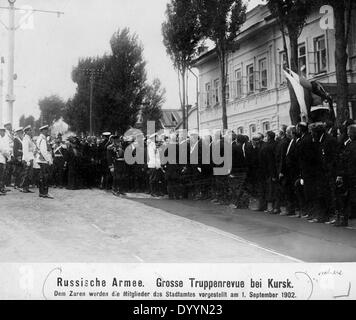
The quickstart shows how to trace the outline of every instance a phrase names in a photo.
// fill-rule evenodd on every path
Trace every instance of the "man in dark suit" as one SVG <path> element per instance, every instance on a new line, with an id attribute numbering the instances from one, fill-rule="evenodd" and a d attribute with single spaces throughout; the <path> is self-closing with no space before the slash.
<path id="1" fill-rule="evenodd" d="M 353 221 L 356 217 L 356 125 L 354 124 L 349 126 L 347 130 L 348 132 L 349 140 L 346 141 L 344 149 L 340 157 L 340 160 L 338 164 L 338 171 L 337 184 L 340 186 L 344 186 L 346 193 L 345 201 L 341 210 L 340 215 L 338 220 L 335 224 L 335 226 L 347 226 L 349 223 L 349 219 Z"/>
<path id="2" fill-rule="evenodd" d="M 299 217 L 300 213 L 296 214 L 297 203 L 296 190 L 295 184 L 298 179 L 298 164 L 297 147 L 296 126 L 291 126 L 287 128 L 287 136 L 289 141 L 285 156 L 282 158 L 281 165 L 280 174 L 284 179 L 284 184 L 286 199 L 287 211 L 286 216 L 292 216 Z"/>
<path id="3" fill-rule="evenodd" d="M 261 146 L 260 156 L 261 178 L 265 181 L 263 181 L 262 203 L 267 203 L 267 209 L 264 211 L 267 213 L 272 213 L 277 208 L 275 207 L 276 201 L 276 188 L 277 174 L 275 158 L 277 142 L 275 140 L 275 133 L 271 131 L 267 131 L 267 142 Z"/>
<path id="4" fill-rule="evenodd" d="M 14 184 L 14 188 L 16 189 L 20 188 L 24 168 L 22 160 L 23 154 L 22 142 L 23 136 L 23 128 L 21 127 L 16 130 L 15 129 L 15 134 L 13 147 L 14 165 L 14 180 L 15 178 Z"/>
<path id="5" fill-rule="evenodd" d="M 283 174 L 281 176 L 282 165 L 285 161 L 286 152 L 290 141 L 286 134 L 287 125 L 283 125 L 280 129 L 278 134 L 276 147 L 275 158 L 276 167 L 277 173 L 276 194 L 276 198 L 275 209 L 270 213 L 274 214 L 278 214 L 281 212 L 280 208 L 283 203 L 284 205 L 285 197 L 285 191 L 283 186 L 284 180 Z"/>
<path id="6" fill-rule="evenodd" d="M 308 126 L 298 126 L 300 133 L 300 137 L 298 143 L 298 152 L 299 174 L 298 184 L 304 188 L 305 204 L 305 210 L 306 214 L 301 217 L 311 220 L 317 217 L 317 209 L 318 201 L 316 195 L 318 194 L 316 184 L 317 178 L 321 169 L 321 160 L 318 156 L 318 145 L 313 139 L 311 135 L 308 130 Z"/>

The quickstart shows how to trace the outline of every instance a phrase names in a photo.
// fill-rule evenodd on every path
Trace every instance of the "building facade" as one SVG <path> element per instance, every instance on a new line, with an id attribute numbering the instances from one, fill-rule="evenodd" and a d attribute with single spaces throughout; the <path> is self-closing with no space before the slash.
<path id="1" fill-rule="evenodd" d="M 283 50 L 283 39 L 276 20 L 272 18 L 270 11 L 266 5 L 259 5 L 247 13 L 246 20 L 236 40 L 239 45 L 238 49 L 230 53 L 228 57 L 227 104 L 228 127 L 236 132 L 250 136 L 258 132 L 264 133 L 270 130 L 277 131 L 281 124 L 290 124 L 289 110 L 290 104 L 289 93 L 286 80 L 283 73 L 283 67 L 286 62 L 286 54 Z M 324 84 L 336 85 L 335 60 L 335 33 L 333 29 L 322 29 L 320 21 L 323 15 L 316 11 L 309 18 L 299 39 L 298 56 L 300 68 L 300 74 L 310 80 L 317 80 Z M 200 55 L 195 61 L 195 66 L 199 71 L 200 88 L 199 111 L 200 129 L 222 129 L 221 84 L 219 66 L 217 56 L 213 49 Z M 356 83 L 356 19 L 352 19 L 352 25 L 350 38 L 348 75 L 350 83 Z M 354 118 L 356 117 L 356 92 L 350 92 L 350 111 Z M 286 42 L 289 49 L 288 37 Z"/>

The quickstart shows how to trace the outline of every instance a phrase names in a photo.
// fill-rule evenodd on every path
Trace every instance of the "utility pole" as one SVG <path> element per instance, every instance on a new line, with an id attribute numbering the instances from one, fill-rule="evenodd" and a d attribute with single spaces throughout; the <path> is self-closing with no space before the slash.
<path id="1" fill-rule="evenodd" d="M 96 78 L 102 75 L 104 71 L 104 69 L 101 69 L 89 68 L 87 69 L 81 69 L 85 74 L 89 75 L 90 87 L 90 93 L 89 112 L 89 120 L 90 136 L 93 136 L 94 129 L 93 120 L 93 98 L 94 86 Z"/>
<path id="2" fill-rule="evenodd" d="M 18 8 L 14 7 L 16 0 L 8 0 L 9 4 L 9 7 L 0 7 L 0 9 L 5 9 L 9 11 L 9 26 L 6 26 L 1 20 L 1 22 L 5 27 L 8 31 L 8 37 L 9 35 L 8 44 L 8 92 L 6 96 L 6 100 L 8 104 L 7 114 L 9 123 L 13 124 L 13 111 L 14 103 L 16 99 L 14 92 L 14 66 L 15 60 L 14 62 L 15 50 L 15 31 L 22 25 L 15 26 L 15 11 L 27 11 L 25 12 L 31 11 L 31 15 L 35 12 L 48 13 L 55 13 L 59 17 L 64 12 L 54 11 L 39 10 L 35 9 L 31 10 Z"/>
<path id="3" fill-rule="evenodd" d="M 8 121 L 13 125 L 13 107 L 15 99 L 14 90 L 14 63 L 15 41 L 15 15 L 14 4 L 16 0 L 9 0 L 9 24 L 8 31 L 9 29 L 8 56 L 8 93 L 6 97 L 6 100 L 8 104 L 8 111 L 7 109 Z"/>
<path id="4" fill-rule="evenodd" d="M 93 136 L 93 95 L 94 85 L 95 77 L 93 73 L 91 73 L 90 78 L 90 136 Z"/>
<path id="5" fill-rule="evenodd" d="M 4 59 L 5 58 L 1 57 L 0 68 L 0 125 L 4 124 L 3 123 L 3 83 L 4 85 L 3 76 L 3 68 L 2 66 L 4 62 Z"/>

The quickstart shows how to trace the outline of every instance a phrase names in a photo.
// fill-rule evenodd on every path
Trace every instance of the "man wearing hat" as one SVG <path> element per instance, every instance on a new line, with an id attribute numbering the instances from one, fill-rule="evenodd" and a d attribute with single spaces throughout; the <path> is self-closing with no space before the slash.
<path id="1" fill-rule="evenodd" d="M 34 157 L 35 145 L 33 141 L 32 140 L 32 130 L 31 126 L 28 126 L 24 128 L 24 136 L 22 140 L 22 147 L 23 155 L 22 160 L 24 167 L 22 179 L 20 187 L 21 187 L 20 191 L 24 193 L 32 193 L 29 189 L 30 184 L 31 180 L 33 167 L 34 163 Z"/>
<path id="2" fill-rule="evenodd" d="M 350 141 L 346 144 L 345 148 L 340 157 L 338 168 L 338 176 L 336 181 L 338 186 L 344 186 L 346 190 L 346 195 L 344 203 L 342 203 L 340 210 L 340 215 L 338 216 L 338 220 L 335 224 L 335 226 L 347 226 L 349 223 L 349 219 L 353 221 L 356 217 L 356 125 L 354 124 L 349 126 L 347 130 Z"/>
<path id="3" fill-rule="evenodd" d="M 21 182 L 24 169 L 23 162 L 22 163 L 23 153 L 22 141 L 23 137 L 23 129 L 24 128 L 20 127 L 19 128 L 15 130 L 15 134 L 13 146 L 14 164 L 14 174 L 13 174 L 15 179 L 14 184 L 14 188 L 19 190 Z"/>
<path id="4" fill-rule="evenodd" d="M 107 161 L 109 169 L 113 177 L 112 193 L 116 196 L 125 195 L 123 188 L 125 184 L 124 178 L 125 180 L 125 169 L 126 165 L 124 156 L 125 152 L 122 143 L 123 143 L 122 139 L 118 136 L 112 136 L 113 143 L 107 147 Z"/>
<path id="5" fill-rule="evenodd" d="M 6 165 L 7 161 L 10 156 L 10 151 L 7 142 L 5 138 L 6 130 L 5 128 L 0 126 L 0 196 L 6 194 L 5 187 L 5 175 Z"/>
<path id="6" fill-rule="evenodd" d="M 50 167 L 53 163 L 53 161 L 50 147 L 47 140 L 48 132 L 49 128 L 47 124 L 44 126 L 40 127 L 40 135 L 36 143 L 37 147 L 37 151 L 38 151 L 36 160 L 40 167 L 39 188 L 39 195 L 41 198 L 52 199 L 54 198 L 48 194 L 48 187 L 50 175 Z"/>
<path id="7" fill-rule="evenodd" d="M 108 170 L 107 155 L 107 147 L 109 146 L 110 142 L 111 133 L 109 132 L 103 132 L 102 135 L 102 139 L 98 147 L 98 156 L 99 172 L 100 188 L 103 189 L 109 190 L 110 188 L 110 171 Z"/>
<path id="8" fill-rule="evenodd" d="M 12 180 L 12 176 L 14 172 L 14 167 L 13 146 L 14 140 L 12 126 L 10 122 L 4 124 L 5 132 L 5 134 L 4 139 L 8 149 L 10 150 L 10 154 L 9 157 L 7 161 L 5 173 L 5 185 L 7 186 L 11 186 Z"/>

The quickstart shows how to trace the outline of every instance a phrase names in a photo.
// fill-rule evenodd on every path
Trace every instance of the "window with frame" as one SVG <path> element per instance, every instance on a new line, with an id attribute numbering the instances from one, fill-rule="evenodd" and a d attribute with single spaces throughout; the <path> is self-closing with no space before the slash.
<path id="1" fill-rule="evenodd" d="M 246 67 L 247 80 L 248 84 L 248 93 L 253 93 L 255 89 L 254 76 L 254 68 L 253 64 L 251 64 Z"/>
<path id="2" fill-rule="evenodd" d="M 213 99 L 214 104 L 219 104 L 219 83 L 220 83 L 219 79 L 216 79 L 214 82 L 214 94 Z"/>
<path id="3" fill-rule="evenodd" d="M 226 79 L 226 84 L 225 89 L 226 87 L 226 101 L 229 101 L 230 99 L 230 76 L 228 75 Z"/>
<path id="4" fill-rule="evenodd" d="M 257 129 L 255 124 L 251 124 L 253 125 L 250 125 L 249 130 L 250 128 L 250 135 L 251 137 L 256 133 Z"/>
<path id="5" fill-rule="evenodd" d="M 270 122 L 267 121 L 262 124 L 263 129 L 263 133 L 268 133 L 266 132 L 270 131 L 271 126 L 270 128 Z"/>
<path id="6" fill-rule="evenodd" d="M 307 74 L 307 58 L 306 47 L 305 43 L 301 44 L 300 44 L 298 48 L 298 64 L 300 72 L 301 75 L 306 78 Z"/>
<path id="7" fill-rule="evenodd" d="M 237 69 L 236 71 L 235 69 L 235 80 L 236 90 L 236 94 L 235 98 L 239 98 L 242 97 L 242 74 L 241 69 Z"/>
<path id="8" fill-rule="evenodd" d="M 326 41 L 325 36 L 320 36 L 322 37 L 315 38 L 314 41 L 315 62 L 316 66 L 316 73 L 322 73 L 327 71 L 327 60 Z"/>
<path id="9" fill-rule="evenodd" d="M 283 50 L 279 55 L 279 84 L 282 85 L 286 83 L 286 78 L 284 72 L 283 72 L 284 70 L 287 66 L 287 56 L 285 52 Z"/>
<path id="10" fill-rule="evenodd" d="M 266 58 L 259 60 L 259 78 L 260 90 L 262 91 L 267 90 L 268 82 L 267 64 L 267 60 Z"/>
<path id="11" fill-rule="evenodd" d="M 239 127 L 237 130 L 237 134 L 243 135 L 244 133 L 244 128 L 243 127 Z"/>
<path id="12" fill-rule="evenodd" d="M 211 101 L 210 97 L 211 89 L 211 85 L 210 83 L 206 83 L 205 85 L 206 99 L 206 103 L 205 103 L 207 107 L 211 106 Z"/>

